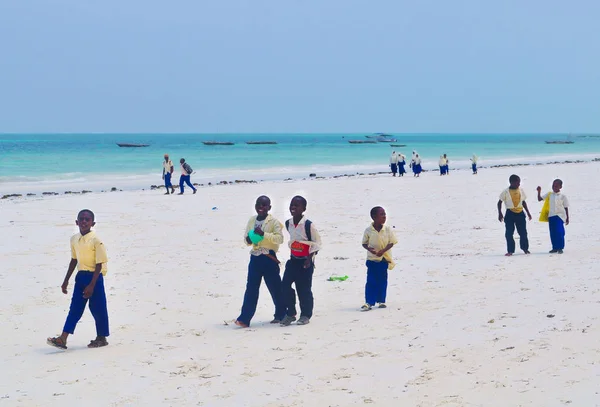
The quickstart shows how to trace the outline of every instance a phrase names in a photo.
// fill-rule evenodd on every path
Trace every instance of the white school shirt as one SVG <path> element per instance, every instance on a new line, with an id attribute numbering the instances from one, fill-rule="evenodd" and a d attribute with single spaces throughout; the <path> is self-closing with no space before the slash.
<path id="1" fill-rule="evenodd" d="M 312 241 L 308 241 L 308 237 L 306 233 L 305 226 L 306 218 L 307 217 L 303 216 L 298 224 L 299 225 L 295 225 L 292 217 L 288 221 L 289 226 L 287 230 L 290 235 L 288 246 L 290 249 L 294 241 L 299 243 L 304 244 L 309 246 L 309 254 L 316 252 L 321 250 L 322 244 L 320 236 L 312 221 L 310 227 L 311 237 Z"/>
<path id="2" fill-rule="evenodd" d="M 549 211 L 549 217 L 555 216 L 559 216 L 563 221 L 566 221 L 566 210 L 569 206 L 569 202 L 566 196 L 560 193 L 550 192 L 543 196 L 544 201 L 549 195 L 550 197 L 549 202 L 550 206 Z"/>
<path id="3" fill-rule="evenodd" d="M 503 190 L 499 197 L 499 200 L 503 202 L 506 207 L 506 209 L 516 209 L 523 208 L 522 202 L 526 200 L 526 195 L 523 189 L 519 187 L 520 196 L 520 200 L 516 208 L 513 204 L 512 198 L 509 191 L 510 188 Z"/>
<path id="4" fill-rule="evenodd" d="M 173 167 L 173 164 L 171 160 L 166 161 L 168 162 L 163 161 L 163 166 L 165 174 L 171 172 L 171 167 Z"/>
<path id="5" fill-rule="evenodd" d="M 390 158 L 390 164 L 397 164 L 398 162 L 398 156 L 396 154 L 392 154 Z"/>

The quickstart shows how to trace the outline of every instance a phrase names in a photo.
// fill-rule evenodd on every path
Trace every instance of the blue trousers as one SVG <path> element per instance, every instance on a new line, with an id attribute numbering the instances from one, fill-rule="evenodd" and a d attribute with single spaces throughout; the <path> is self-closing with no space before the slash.
<path id="1" fill-rule="evenodd" d="M 393 174 L 396 174 L 397 172 L 397 164 L 393 163 L 391 165 L 390 163 L 391 170 Z"/>
<path id="2" fill-rule="evenodd" d="M 474 174 L 477 173 L 477 164 L 473 163 L 472 166 L 472 170 Z"/>
<path id="3" fill-rule="evenodd" d="M 366 303 L 372 306 L 376 303 L 385 303 L 387 291 L 388 269 L 388 263 L 384 261 L 378 262 L 368 260 L 366 261 L 367 271 L 367 280 L 365 288 L 365 297 Z"/>
<path id="4" fill-rule="evenodd" d="M 398 163 L 398 169 L 399 175 L 404 175 L 402 174 L 406 173 L 405 166 L 405 161 Z"/>
<path id="5" fill-rule="evenodd" d="M 184 183 L 185 183 L 194 191 L 196 191 L 196 189 L 192 184 L 190 181 L 190 175 L 181 175 L 180 178 L 179 185 L 181 194 L 182 193 L 184 193 Z"/>
<path id="6" fill-rule="evenodd" d="M 304 269 L 304 263 L 305 259 L 298 259 L 292 258 L 286 262 L 284 275 L 282 281 L 283 298 L 287 309 L 287 315 L 292 316 L 297 316 L 296 303 L 296 292 L 297 291 L 301 312 L 300 316 L 304 316 L 310 319 L 312 317 L 314 305 L 314 299 L 312 291 L 312 280 L 314 268 L 312 265 L 310 268 Z M 292 283 L 295 283 L 296 290 L 292 288 Z"/>
<path id="7" fill-rule="evenodd" d="M 76 326 L 82 316 L 89 299 L 89 301 L 89 308 L 95 320 L 96 330 L 97 336 L 109 336 L 109 326 L 106 297 L 102 273 L 97 280 L 94 291 L 91 297 L 87 299 L 83 297 L 84 289 L 92 282 L 93 272 L 85 271 L 79 271 L 76 276 L 69 313 L 64 326 L 63 331 L 73 335 Z"/>
<path id="8" fill-rule="evenodd" d="M 507 253 L 515 253 L 515 241 L 513 235 L 514 235 L 515 227 L 520 238 L 520 248 L 524 251 L 528 251 L 529 245 L 526 224 L 527 221 L 524 212 L 519 213 L 515 213 L 509 210 L 507 210 L 504 217 L 505 229 L 505 236 L 507 243 Z"/>
<path id="9" fill-rule="evenodd" d="M 257 256 L 251 255 L 250 261 L 248 267 L 247 283 L 241 313 L 237 320 L 249 325 L 256 311 L 259 295 L 260 286 L 263 278 L 271 295 L 275 308 L 274 318 L 279 320 L 283 319 L 286 313 L 286 308 L 282 293 L 282 283 L 279 266 L 274 260 L 264 255 Z"/>
<path id="10" fill-rule="evenodd" d="M 171 180 L 172 174 L 169 172 L 168 172 L 164 174 L 165 189 L 166 187 L 167 192 L 169 192 L 169 188 L 172 188 L 172 184 Z"/>
<path id="11" fill-rule="evenodd" d="M 552 246 L 552 250 L 563 250 L 565 245 L 565 232 L 564 223 L 562 219 L 558 216 L 553 216 L 548 218 L 550 235 Z"/>

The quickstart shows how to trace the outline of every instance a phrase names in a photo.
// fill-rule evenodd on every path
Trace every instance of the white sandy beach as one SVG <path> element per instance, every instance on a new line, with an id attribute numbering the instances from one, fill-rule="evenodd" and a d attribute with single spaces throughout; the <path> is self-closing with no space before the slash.
<path id="1" fill-rule="evenodd" d="M 72 405 L 99 406 L 363 406 L 600 406 L 600 296 L 599 191 L 600 163 L 587 163 L 488 169 L 474 176 L 468 171 L 453 171 L 447 178 L 430 171 L 417 180 L 410 175 L 399 179 L 388 175 L 205 187 L 195 195 L 165 196 L 160 191 L 135 191 L 32 198 L 0 201 L 0 323 L 3 343 L 0 347 L 0 407 Z M 299 193 L 308 199 L 307 215 L 321 232 L 324 247 L 317 257 L 314 279 L 315 313 L 309 325 L 282 327 L 269 324 L 274 309 L 264 283 L 256 314 L 249 329 L 236 328 L 231 322 L 238 316 L 244 292 L 249 250 L 242 242 L 242 232 L 258 195 L 271 196 L 274 215 L 283 222 L 287 217 L 290 197 Z M 74 220 L 79 209 L 90 208 L 96 213 L 96 231 L 108 247 L 109 261 L 106 282 L 111 329 L 108 348 L 89 349 L 85 346 L 96 335 L 92 316 L 87 310 L 65 352 L 46 346 L 46 337 L 61 333 L 71 299 L 59 291 L 69 260 L 69 237 L 77 231 Z M 359 241 L 370 221 L 369 209 L 377 204 L 384 207 L 401 243 L 392 250 L 398 266 L 389 273 L 388 309 L 359 312 L 364 299 L 366 253 Z M 496 203 L 512 172 L 520 175 L 534 219 L 528 225 L 532 254 L 505 258 L 504 226 L 497 221 Z M 555 177 L 561 177 L 572 206 L 564 255 L 551 255 L 547 224 L 536 221 L 541 205 L 535 200 L 537 184 L 547 193 Z M 350 275 L 346 282 L 327 282 L 329 275 Z M 281 246 L 279 258 L 288 258 L 287 246 Z"/>

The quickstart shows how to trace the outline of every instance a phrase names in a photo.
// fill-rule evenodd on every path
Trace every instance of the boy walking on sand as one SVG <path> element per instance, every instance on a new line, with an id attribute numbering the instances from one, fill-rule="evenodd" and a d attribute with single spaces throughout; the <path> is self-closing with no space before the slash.
<path id="1" fill-rule="evenodd" d="M 257 215 L 250 218 L 246 227 L 244 235 L 244 241 L 248 246 L 252 246 L 245 293 L 240 316 L 236 319 L 235 324 L 244 328 L 248 328 L 255 313 L 258 301 L 261 282 L 263 278 L 271 295 L 275 308 L 274 318 L 270 323 L 280 323 L 285 314 L 285 306 L 282 296 L 282 290 L 279 263 L 276 253 L 283 242 L 282 224 L 269 213 L 271 209 L 271 203 L 269 197 L 261 196 L 256 200 L 255 207 Z"/>
<path id="2" fill-rule="evenodd" d="M 73 334 L 76 326 L 82 316 L 89 299 L 89 308 L 95 320 L 97 337 L 88 344 L 89 349 L 108 345 L 106 338 L 109 334 L 109 326 L 104 280 L 107 270 L 106 264 L 108 260 L 105 247 L 102 242 L 91 229 L 95 224 L 95 215 L 91 210 L 85 209 L 79 212 L 76 223 L 79 227 L 80 232 L 72 237 L 70 242 L 71 250 L 71 258 L 65 278 L 61 287 L 63 293 L 67 294 L 69 280 L 76 266 L 78 266 L 78 272 L 75 279 L 75 283 L 69 312 L 61 335 L 57 337 L 51 337 L 47 339 L 47 343 L 52 346 L 63 349 L 67 349 L 67 339 L 69 334 Z"/>
<path id="3" fill-rule="evenodd" d="M 537 186 L 538 197 L 538 201 L 542 201 L 548 199 L 549 203 L 549 211 L 548 215 L 549 229 L 552 246 L 552 250 L 548 253 L 555 253 L 562 254 L 565 244 L 565 231 L 564 226 L 569 224 L 569 202 L 566 196 L 560 192 L 563 185 L 562 180 L 558 179 L 554 179 L 552 186 L 552 192 L 547 193 L 543 196 L 541 196 L 541 187 Z"/>
<path id="4" fill-rule="evenodd" d="M 530 254 L 529 249 L 529 245 L 526 226 L 526 219 L 523 210 L 527 213 L 527 217 L 531 220 L 532 218 L 526 202 L 526 195 L 524 191 L 520 186 L 520 177 L 514 174 L 509 177 L 510 186 L 501 193 L 497 204 L 498 214 L 498 220 L 505 223 L 505 236 L 507 243 L 507 251 L 506 256 L 512 256 L 515 251 L 514 231 L 515 226 L 520 238 L 520 248 L 526 254 Z M 504 217 L 502 214 L 502 203 L 504 203 L 507 209 Z"/>
<path id="5" fill-rule="evenodd" d="M 312 316 L 314 304 L 312 289 L 312 280 L 314 269 L 314 257 L 321 247 L 321 241 L 320 236 L 313 223 L 303 215 L 306 210 L 307 202 L 303 196 L 296 196 L 291 199 L 290 208 L 291 218 L 285 222 L 286 229 L 290 235 L 289 246 L 291 253 L 291 257 L 286 263 L 285 270 L 282 282 L 283 296 L 287 311 L 286 315 L 281 322 L 281 326 L 287 326 L 296 320 L 296 291 L 297 291 L 301 313 L 296 325 L 305 325 L 309 323 Z M 296 290 L 291 287 L 295 283 Z"/>
<path id="6" fill-rule="evenodd" d="M 180 164 L 182 173 L 180 177 L 179 188 L 180 186 L 180 192 L 178 195 L 184 195 L 184 182 L 193 190 L 193 194 L 196 194 L 197 190 L 193 185 L 190 180 L 193 170 L 189 164 L 185 162 L 185 158 L 180 158 Z"/>
<path id="7" fill-rule="evenodd" d="M 390 227 L 385 225 L 386 219 L 386 213 L 384 208 L 378 206 L 371 209 L 370 213 L 373 223 L 365 230 L 362 240 L 362 246 L 368 251 L 366 264 L 367 268 L 367 280 L 365 288 L 365 303 L 361 308 L 362 311 L 368 311 L 379 302 L 379 308 L 386 308 L 386 297 L 387 291 L 388 269 L 393 269 L 395 265 L 392 259 L 391 253 L 391 249 L 397 242 L 396 236 Z"/>
<path id="8" fill-rule="evenodd" d="M 164 181 L 166 191 L 165 195 L 174 194 L 174 188 L 171 181 L 172 175 L 174 171 L 174 167 L 172 162 L 170 159 L 168 154 L 164 155 L 163 169 L 163 173 L 162 177 Z M 170 193 L 169 191 L 170 188 Z"/>

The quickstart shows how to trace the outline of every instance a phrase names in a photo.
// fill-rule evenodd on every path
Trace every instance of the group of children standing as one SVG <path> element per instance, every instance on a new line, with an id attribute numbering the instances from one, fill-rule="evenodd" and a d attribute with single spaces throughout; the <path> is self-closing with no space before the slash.
<path id="1" fill-rule="evenodd" d="M 393 175 L 395 178 L 397 171 L 399 174 L 399 176 L 403 176 L 406 172 L 405 167 L 406 163 L 405 159 L 407 158 L 401 153 L 397 153 L 393 151 L 390 158 L 390 167 Z"/>
<path id="2" fill-rule="evenodd" d="M 267 196 L 260 196 L 255 203 L 256 215 L 249 218 L 243 238 L 246 245 L 251 246 L 246 287 L 241 312 L 235 322 L 237 326 L 248 328 L 256 310 L 261 282 L 264 279 L 275 307 L 274 318 L 270 323 L 288 326 L 296 320 L 296 325 L 307 325 L 313 315 L 314 301 L 312 290 L 312 279 L 315 266 L 314 259 L 322 245 L 320 235 L 312 222 L 304 216 L 307 206 L 307 200 L 301 196 L 292 197 L 289 208 L 292 217 L 285 222 L 285 228 L 290 237 L 288 244 L 290 258 L 286 261 L 283 279 L 280 275 L 280 262 L 276 255 L 283 240 L 283 225 L 270 214 L 271 202 Z M 68 293 L 69 281 L 77 266 L 77 272 L 69 311 L 61 336 L 47 338 L 48 345 L 67 350 L 67 337 L 72 334 L 88 303 L 95 321 L 97 336 L 87 346 L 93 348 L 108 346 L 109 327 L 106 297 L 104 286 L 108 260 L 104 244 L 91 229 L 95 224 L 95 215 L 91 210 L 85 209 L 78 213 L 76 224 L 80 231 L 70 239 L 71 259 L 61 289 L 64 294 Z M 368 311 L 375 307 L 386 308 L 388 271 L 395 267 L 390 250 L 398 242 L 394 232 L 387 224 L 385 209 L 376 205 L 370 212 L 372 222 L 363 233 L 362 246 L 367 252 L 367 279 L 365 287 L 365 303 L 360 310 Z M 520 238 L 520 249 L 530 255 L 525 213 L 530 221 L 532 217 L 526 202 L 526 193 L 520 186 L 520 176 L 510 175 L 508 188 L 502 191 L 497 204 L 499 221 L 505 223 L 507 248 L 506 256 L 513 256 L 516 247 L 513 235 L 516 228 Z M 562 254 L 565 246 L 565 225 L 569 225 L 569 200 L 561 192 L 563 181 L 555 178 L 552 185 L 552 191 L 542 195 L 540 186 L 536 187 L 538 201 L 544 201 L 540 221 L 548 221 L 552 248 L 549 253 Z M 299 302 L 300 315 L 297 319 L 296 294 Z M 502 214 L 502 204 L 506 206 L 506 213 Z"/>
<path id="3" fill-rule="evenodd" d="M 393 176 L 395 176 L 398 171 L 401 177 L 406 172 L 404 168 L 405 162 L 405 156 L 400 153 L 393 151 L 390 160 L 390 166 Z M 413 172 L 414 177 L 418 177 L 423 170 L 422 167 L 422 161 L 419 155 L 416 151 L 413 151 L 411 161 L 409 165 Z M 440 175 L 449 175 L 449 160 L 446 153 L 440 156 L 439 165 Z M 477 169 L 478 157 L 474 154 L 470 159 L 473 174 L 477 174 Z"/>

